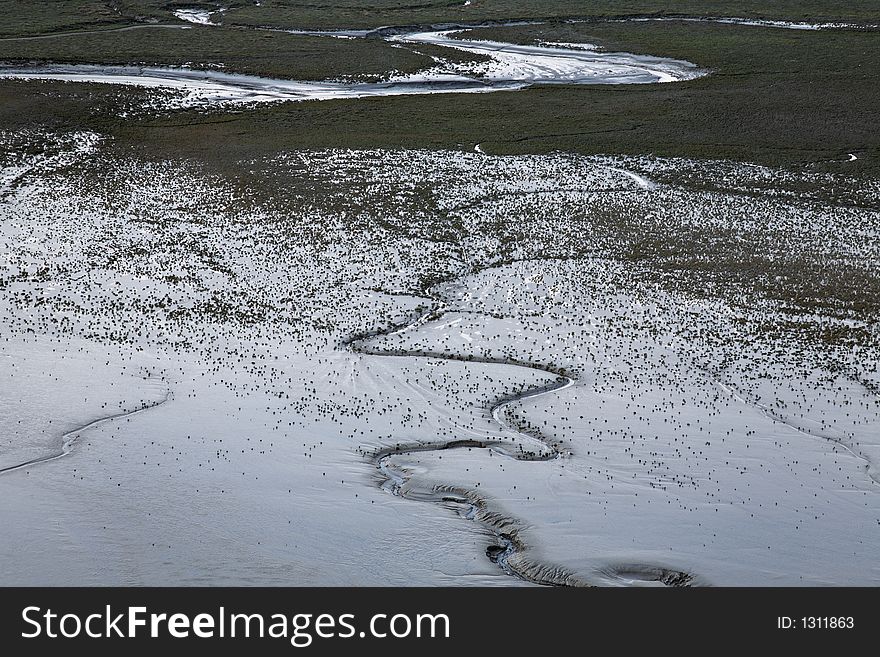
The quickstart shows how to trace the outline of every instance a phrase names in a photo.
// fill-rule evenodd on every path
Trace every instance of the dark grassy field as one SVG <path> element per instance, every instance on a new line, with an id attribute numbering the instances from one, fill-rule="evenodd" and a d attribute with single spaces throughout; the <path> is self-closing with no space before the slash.
<path id="1" fill-rule="evenodd" d="M 190 29 L 139 29 L 71 35 L 49 40 L 0 41 L 0 61 L 19 63 L 34 61 L 50 61 L 60 63 L 99 63 L 114 64 L 141 63 L 210 67 L 220 65 L 237 72 L 273 77 L 317 80 L 334 77 L 382 75 L 392 70 L 413 71 L 431 65 L 431 60 L 405 49 L 391 48 L 381 40 L 340 40 L 275 32 L 225 28 L 208 28 L 194 27 Z"/>
<path id="2" fill-rule="evenodd" d="M 469 21 L 575 17 L 612 17 L 634 15 L 736 16 L 772 19 L 873 22 L 880 20 L 880 10 L 875 0 L 853 0 L 843 3 L 820 0 L 680 0 L 672 3 L 655 0 L 474 0 L 467 6 L 460 0 L 370 0 L 332 0 L 328 2 L 263 0 L 259 7 L 251 0 L 219 0 L 215 2 L 167 0 L 53 0 L 47 3 L 28 0 L 3 0 L 0 4 L 0 36 L 20 35 L 83 29 L 103 29 L 150 21 L 175 22 L 170 12 L 176 8 L 200 7 L 211 10 L 224 6 L 228 11 L 216 19 L 226 24 L 319 28 L 340 27 L 370 27 L 442 21 Z"/>
<path id="3" fill-rule="evenodd" d="M 117 147 L 159 157 L 196 157 L 221 167 L 283 149 L 337 147 L 412 147 L 472 149 L 479 142 L 487 152 L 506 153 L 564 151 L 725 158 L 796 167 L 809 163 L 821 168 L 874 175 L 880 172 L 880 133 L 877 129 L 880 87 L 880 32 L 853 30 L 811 32 L 689 22 L 562 24 L 482 29 L 481 37 L 527 42 L 538 39 L 594 42 L 605 48 L 685 58 L 713 71 L 709 77 L 684 83 L 639 86 L 547 87 L 482 95 L 448 95 L 279 104 L 230 113 L 183 112 L 119 118 L 119 110 L 144 91 L 97 86 L 0 81 L 0 125 L 6 128 L 94 129 L 112 136 Z M 374 40 L 323 39 L 247 30 L 196 27 L 190 30 L 146 30 L 0 43 L 0 59 L 15 60 L 174 63 L 223 63 L 232 70 L 315 79 L 420 68 L 428 59 Z M 170 16 L 169 6 L 201 3 L 119 2 L 84 2 L 2 3 L 7 16 L 18 7 L 24 17 L 16 24 L 21 31 L 48 30 L 51 21 L 44 6 L 60 7 L 53 30 L 75 26 L 61 20 L 106 21 L 108 16 Z M 830 2 L 725 3 L 708 1 L 676 3 L 676 13 L 857 20 L 873 20 L 875 2 L 854 2 L 842 7 Z M 640 13 L 660 10 L 660 2 L 566 2 L 546 3 L 474 2 L 479 17 Z M 462 7 L 429 2 L 403 13 L 400 3 L 379 1 L 371 21 L 407 23 L 450 17 Z M 295 17 L 309 14 L 304 5 L 266 1 L 264 8 L 237 1 L 223 17 L 227 24 L 271 5 L 278 24 L 293 26 Z M 321 11 L 341 24 L 366 24 L 360 3 L 349 2 Z M 851 151 L 859 154 L 858 162 L 842 162 Z"/>
<path id="4" fill-rule="evenodd" d="M 425 1 L 377 0 L 368 3 L 352 0 L 326 3 L 290 2 L 283 0 L 267 0 L 258 8 L 251 2 L 234 2 L 227 5 L 233 7 L 221 18 L 225 24 L 270 25 L 280 26 L 303 25 L 326 28 L 344 26 L 372 27 L 415 23 L 422 24 L 443 21 L 468 21 L 557 18 L 564 17 L 596 17 L 601 18 L 640 15 L 739 16 L 795 20 L 830 20 L 875 21 L 880 13 L 876 2 L 862 0 L 838 4 L 820 0 L 797 1 L 793 0 L 745 0 L 737 2 L 710 0 L 682 0 L 672 3 L 655 0 L 474 0 L 467 6 L 460 0 Z M 271 23 L 267 23 L 266 9 L 272 9 Z"/>

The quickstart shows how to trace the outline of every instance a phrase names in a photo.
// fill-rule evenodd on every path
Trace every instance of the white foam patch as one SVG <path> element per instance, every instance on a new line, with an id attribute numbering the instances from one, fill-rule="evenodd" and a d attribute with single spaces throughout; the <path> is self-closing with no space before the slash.
<path id="1" fill-rule="evenodd" d="M 590 44 L 580 44 L 528 45 L 509 44 L 492 41 L 458 39 L 454 37 L 455 31 L 434 31 L 393 36 L 391 40 L 412 43 L 422 43 L 446 47 L 489 57 L 491 62 L 451 66 L 455 70 L 480 75 L 489 80 L 530 84 L 638 84 L 680 81 L 696 78 L 706 74 L 692 63 L 680 60 L 618 52 L 600 52 Z M 448 66 L 437 70 L 444 73 L 451 72 Z"/>
<path id="2" fill-rule="evenodd" d="M 225 9 L 211 11 L 200 9 L 180 9 L 173 12 L 174 16 L 182 20 L 199 25 L 213 26 L 219 24 L 212 20 L 212 15 L 224 12 Z"/>

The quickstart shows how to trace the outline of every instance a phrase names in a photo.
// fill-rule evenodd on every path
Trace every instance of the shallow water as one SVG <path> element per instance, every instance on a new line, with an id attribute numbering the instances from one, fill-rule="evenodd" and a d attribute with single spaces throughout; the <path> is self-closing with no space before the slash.
<path id="1" fill-rule="evenodd" d="M 829 262 L 873 262 L 878 248 L 863 236 L 880 222 L 877 211 L 803 203 L 803 184 L 859 184 L 730 163 L 553 155 L 504 157 L 449 151 L 331 151 L 288 153 L 249 165 L 288 182 L 271 205 L 237 203 L 238 189 L 183 162 L 152 162 L 106 152 L 95 134 L 58 136 L 57 155 L 37 158 L 25 135 L 4 135 L 19 140 L 21 154 L 3 163 L 11 181 L 0 202 L 0 319 L 9 330 L 0 347 L 3 467 L 53 456 L 72 431 L 79 436 L 65 456 L 0 475 L 0 582 L 30 584 L 521 584 L 531 582 L 613 585 L 752 584 L 872 584 L 878 582 L 880 415 L 877 341 L 866 334 L 858 351 L 786 329 L 786 309 L 770 300 L 742 305 L 743 282 L 730 297 L 695 298 L 688 290 L 703 289 L 698 268 L 680 272 L 685 289 L 651 273 L 652 257 L 634 267 L 621 232 L 627 225 L 645 235 L 714 230 L 761 253 L 776 245 Z M 692 176 L 725 191 L 695 191 L 669 182 Z M 445 282 L 425 286 L 424 272 L 443 272 Z M 610 215 L 621 223 L 605 238 L 600 231 Z M 100 178 L 82 178 L 81 167 L 100 169 Z M 805 326 L 826 324 L 818 309 Z"/>
<path id="2" fill-rule="evenodd" d="M 491 62 L 457 64 L 441 61 L 420 73 L 392 76 L 381 82 L 302 81 L 266 78 L 224 72 L 172 67 L 81 65 L 44 65 L 29 67 L 10 67 L 0 70 L 0 78 L 102 83 L 168 89 L 181 92 L 182 96 L 165 101 L 172 107 L 217 104 L 233 104 L 449 93 L 480 93 L 517 89 L 540 84 L 647 84 L 688 80 L 706 74 L 690 62 L 666 58 L 546 45 L 525 46 L 486 41 L 455 39 L 451 30 L 391 34 L 387 40 L 402 44 L 428 44 L 488 56 Z M 327 36 L 349 35 L 349 33 L 323 33 Z"/>

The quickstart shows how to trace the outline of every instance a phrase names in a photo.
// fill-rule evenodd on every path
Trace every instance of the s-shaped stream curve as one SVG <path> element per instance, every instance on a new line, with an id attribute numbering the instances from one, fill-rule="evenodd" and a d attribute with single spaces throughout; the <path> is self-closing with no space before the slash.
<path id="1" fill-rule="evenodd" d="M 519 367 L 543 374 L 555 375 L 557 380 L 497 399 L 488 409 L 491 416 L 504 432 L 515 436 L 515 440 L 474 439 L 428 442 L 401 442 L 367 454 L 380 473 L 380 487 L 391 494 L 408 500 L 428 502 L 456 508 L 463 517 L 478 523 L 494 535 L 495 542 L 486 547 L 487 557 L 509 575 L 538 585 L 555 586 L 592 586 L 589 582 L 560 566 L 530 561 L 526 555 L 528 547 L 522 536 L 522 523 L 494 508 L 488 499 L 474 490 L 451 485 L 438 485 L 428 488 L 420 488 L 414 484 L 412 472 L 405 467 L 393 464 L 393 457 L 455 449 L 490 449 L 505 456 L 524 461 L 549 461 L 566 457 L 570 452 L 562 446 L 526 429 L 514 427 L 506 417 L 508 408 L 516 402 L 558 392 L 575 384 L 575 379 L 562 368 L 514 359 L 459 355 L 427 350 L 387 350 L 368 346 L 372 339 L 405 333 L 457 310 L 451 308 L 429 287 L 420 294 L 398 294 L 394 295 L 428 299 L 434 304 L 429 310 L 383 329 L 364 332 L 345 339 L 340 346 L 356 354 L 386 357 L 415 357 Z M 607 579 L 622 581 L 631 579 L 656 581 L 669 586 L 690 586 L 697 581 L 692 574 L 653 565 L 634 565 L 620 569 L 610 568 L 604 573 Z"/>
<path id="2" fill-rule="evenodd" d="M 170 401 L 173 397 L 171 389 L 166 387 L 164 398 L 152 403 L 146 403 L 134 410 L 122 412 L 99 418 L 66 433 L 61 436 L 61 445 L 58 451 L 49 454 L 41 457 L 37 457 L 11 466 L 0 468 L 0 475 L 56 460 L 65 457 L 71 453 L 76 443 L 83 433 L 97 427 L 113 421 L 134 416 L 159 407 Z"/>

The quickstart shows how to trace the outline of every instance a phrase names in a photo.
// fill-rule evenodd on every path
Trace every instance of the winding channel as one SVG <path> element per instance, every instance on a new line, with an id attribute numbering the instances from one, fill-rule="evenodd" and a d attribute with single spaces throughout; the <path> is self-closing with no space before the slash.
<path id="1" fill-rule="evenodd" d="M 394 457 L 459 449 L 491 449 L 506 456 L 525 461 L 548 461 L 565 457 L 565 452 L 540 436 L 514 428 L 504 416 L 508 406 L 523 400 L 557 392 L 574 384 L 572 377 L 553 367 L 498 358 L 470 357 L 430 351 L 386 350 L 369 346 L 372 340 L 411 331 L 455 311 L 428 288 L 419 295 L 394 295 L 430 300 L 434 306 L 426 312 L 383 329 L 357 334 L 343 341 L 342 346 L 355 354 L 386 357 L 416 357 L 520 367 L 542 374 L 551 374 L 557 377 L 555 381 L 497 400 L 489 409 L 491 416 L 504 432 L 513 434 L 519 441 L 518 449 L 512 449 L 512 440 L 471 439 L 436 442 L 420 442 L 400 443 L 374 451 L 369 457 L 380 473 L 380 487 L 391 494 L 405 499 L 433 503 L 455 508 L 462 517 L 476 522 L 494 535 L 495 541 L 486 548 L 487 557 L 508 574 L 535 584 L 550 585 L 583 586 L 588 584 L 562 568 L 528 563 L 522 557 L 526 549 L 517 521 L 492 508 L 488 500 L 473 490 L 451 486 L 420 488 L 414 485 L 412 474 L 405 466 L 394 465 Z M 523 445 L 531 445 L 534 449 L 526 449 Z"/>
<path id="2" fill-rule="evenodd" d="M 156 402 L 144 405 L 132 411 L 123 412 L 102 417 L 74 429 L 62 435 L 61 440 L 61 446 L 59 450 L 45 456 L 39 457 L 14 465 L 0 468 L 0 475 L 60 459 L 70 454 L 76 443 L 83 433 L 113 421 L 134 416 L 159 407 L 170 401 L 173 397 L 171 389 L 167 387 L 164 398 Z"/>
<path id="3" fill-rule="evenodd" d="M 412 74 L 388 74 L 383 81 L 308 81 L 270 78 L 211 70 L 166 66 L 79 64 L 44 64 L 0 67 L 0 78 L 26 80 L 50 80 L 112 84 L 175 90 L 181 94 L 179 98 L 159 102 L 171 108 L 292 101 L 341 99 L 446 93 L 481 93 L 521 89 L 535 85 L 590 85 L 647 84 L 685 81 L 706 75 L 706 71 L 687 61 L 621 52 L 600 51 L 587 44 L 554 44 L 524 45 L 456 38 L 456 34 L 472 27 L 442 25 L 429 28 L 388 28 L 382 31 L 355 31 L 315 32 L 291 30 L 270 30 L 315 37 L 344 38 L 380 38 L 393 46 L 415 49 L 425 45 L 476 55 L 481 61 L 452 62 L 440 57 L 432 57 L 433 66 Z"/>
<path id="4" fill-rule="evenodd" d="M 766 417 L 775 423 L 780 423 L 802 435 L 836 444 L 853 457 L 863 462 L 866 474 L 870 481 L 876 484 L 880 484 L 880 472 L 871 457 L 867 455 L 855 444 L 850 443 L 846 439 L 803 427 L 788 419 L 768 406 L 759 402 L 750 395 L 740 389 L 730 382 L 722 382 L 720 375 L 704 369 L 712 382 L 738 402 L 756 409 Z M 858 383 L 864 386 L 863 382 L 856 379 Z M 864 387 L 869 390 L 868 386 Z"/>
<path id="5" fill-rule="evenodd" d="M 429 350 L 384 349 L 369 345 L 374 340 L 411 331 L 459 310 L 452 308 L 433 290 L 439 285 L 456 281 L 460 275 L 440 282 L 418 294 L 388 293 L 397 296 L 429 300 L 433 307 L 418 315 L 382 329 L 359 333 L 342 341 L 341 347 L 355 354 L 377 357 L 424 358 L 522 368 L 538 374 L 555 376 L 557 380 L 531 387 L 524 391 L 499 398 L 487 408 L 491 417 L 509 438 L 468 439 L 430 442 L 401 442 L 366 454 L 379 472 L 379 486 L 388 493 L 407 500 L 427 502 L 454 509 L 464 518 L 476 522 L 495 538 L 486 548 L 487 557 L 509 575 L 536 585 L 585 587 L 594 585 L 559 565 L 535 562 L 527 557 L 528 546 L 522 536 L 522 524 L 516 519 L 495 508 L 489 500 L 474 490 L 451 485 L 417 486 L 413 473 L 404 465 L 394 464 L 395 457 L 460 449 L 490 449 L 504 456 L 527 462 L 541 462 L 567 458 L 570 451 L 534 432 L 514 426 L 508 418 L 508 408 L 525 400 L 557 393 L 574 385 L 577 380 L 562 368 L 514 359 L 459 355 Z M 608 567 L 601 573 L 605 580 L 621 584 L 650 581 L 673 587 L 690 586 L 700 583 L 693 574 L 650 564 L 628 564 Z"/>

